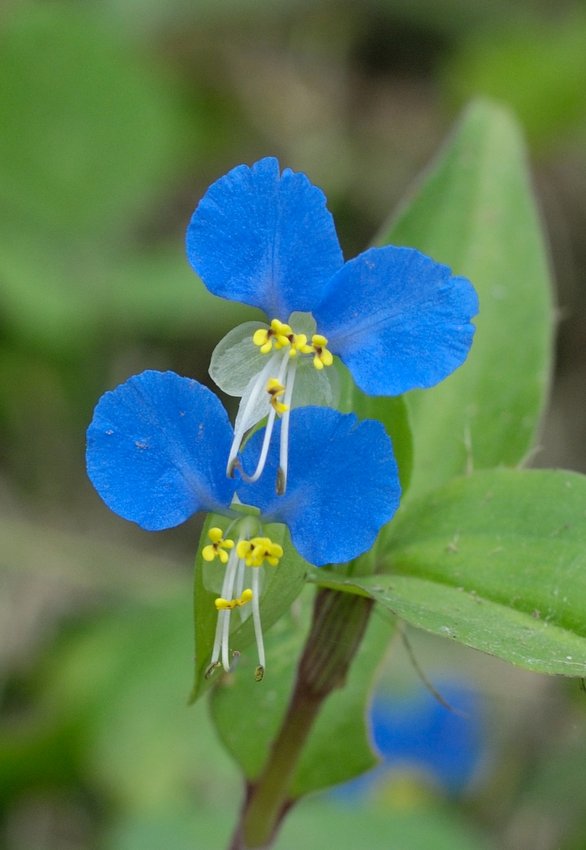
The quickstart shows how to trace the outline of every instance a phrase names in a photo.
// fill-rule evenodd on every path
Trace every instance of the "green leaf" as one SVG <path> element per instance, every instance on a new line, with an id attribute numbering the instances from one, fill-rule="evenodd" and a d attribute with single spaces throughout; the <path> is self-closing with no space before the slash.
<path id="1" fill-rule="evenodd" d="M 195 566 L 194 592 L 195 646 L 195 679 L 191 698 L 193 702 L 204 693 L 208 686 L 220 678 L 219 672 L 206 680 L 205 674 L 209 666 L 214 642 L 217 618 L 217 611 L 214 604 L 221 586 L 223 569 L 217 560 L 209 564 L 204 561 L 201 554 L 204 545 L 208 544 L 207 533 L 210 527 L 216 526 L 226 530 L 230 521 L 224 516 L 210 514 L 207 518 L 202 533 Z M 291 542 L 286 527 L 279 524 L 263 525 L 264 531 L 273 541 L 282 545 L 284 553 L 277 568 L 266 568 L 266 582 L 261 601 L 261 617 L 264 633 L 272 626 L 292 604 L 302 590 L 309 566 L 296 551 Z M 255 641 L 252 617 L 241 623 L 237 610 L 231 618 L 231 645 L 233 650 L 240 653 Z M 257 666 L 256 647 L 249 655 L 249 661 Z M 210 581 L 213 571 L 217 571 L 218 579 Z"/>
<path id="2" fill-rule="evenodd" d="M 297 663 L 305 641 L 312 605 L 313 594 L 307 588 L 292 613 L 281 618 L 267 637 L 267 671 L 262 684 L 254 682 L 254 659 L 242 659 L 233 675 L 214 691 L 211 704 L 213 718 L 222 741 L 241 767 L 247 778 L 254 779 L 260 774 L 270 747 L 283 719 L 294 680 Z M 343 689 L 336 691 L 327 699 L 303 751 L 289 791 L 295 797 L 353 778 L 377 763 L 371 749 L 365 719 L 366 708 L 375 672 L 386 650 L 394 625 L 388 618 L 373 616 L 370 622 Z"/>
<path id="3" fill-rule="evenodd" d="M 476 336 L 468 361 L 437 388 L 407 394 L 415 445 L 415 465 L 410 495 L 431 489 L 468 470 L 503 465 L 517 465 L 530 451 L 543 406 L 549 380 L 551 341 L 551 314 L 549 273 L 540 228 L 528 176 L 524 149 L 517 127 L 507 111 L 487 102 L 477 102 L 468 110 L 452 139 L 420 186 L 379 241 L 416 247 L 473 281 L 481 299 Z"/>
<path id="4" fill-rule="evenodd" d="M 322 585 L 368 595 L 411 624 L 497 656 L 516 665 L 544 673 L 583 677 L 586 673 L 586 477 L 570 472 L 493 470 L 455 480 L 441 490 L 408 505 L 393 524 L 384 544 L 379 547 L 380 567 L 384 574 L 349 578 L 316 570 L 312 571 L 312 580 Z"/>
<path id="5" fill-rule="evenodd" d="M 384 426 L 393 443 L 393 447 L 398 466 L 403 495 L 407 490 L 410 483 L 413 464 L 413 441 L 408 408 L 402 396 L 398 397 L 369 396 L 360 390 L 355 384 L 348 370 L 340 361 L 336 360 L 336 364 L 339 378 L 339 398 L 338 407 L 343 413 L 354 412 L 362 419 L 374 419 L 380 421 Z"/>

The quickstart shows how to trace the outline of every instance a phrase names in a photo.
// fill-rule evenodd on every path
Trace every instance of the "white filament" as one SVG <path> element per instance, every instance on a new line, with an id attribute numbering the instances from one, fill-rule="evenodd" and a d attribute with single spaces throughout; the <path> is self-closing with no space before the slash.
<path id="1" fill-rule="evenodd" d="M 221 654 L 223 666 L 227 673 L 230 669 L 229 658 L 229 645 L 230 609 L 219 610 L 211 662 L 211 666 L 217 665 Z M 237 570 L 240 560 L 237 555 L 235 546 L 231 551 L 222 586 L 221 597 L 228 600 L 232 599 L 234 584 Z"/>
<path id="2" fill-rule="evenodd" d="M 261 621 L 260 618 L 260 568 L 253 568 L 252 587 L 253 594 L 252 603 L 253 621 L 259 660 L 259 665 L 264 671 L 265 665 L 265 655 Z"/>
<path id="3" fill-rule="evenodd" d="M 270 443 L 276 417 L 276 409 L 271 406 L 266 426 L 261 450 L 255 471 L 251 476 L 244 475 L 245 479 L 250 483 L 256 482 L 261 476 L 265 466 L 269 451 Z M 283 356 L 277 379 L 279 383 L 285 386 L 287 396 L 287 391 L 288 371 L 294 371 L 295 366 L 289 355 L 289 351 L 287 348 Z"/>
<path id="4" fill-rule="evenodd" d="M 257 376 L 254 384 L 246 400 L 242 414 L 239 418 L 239 422 L 236 427 L 228 458 L 226 470 L 227 475 L 231 474 L 233 463 L 239 451 L 245 434 L 249 427 L 248 420 L 251 413 L 261 393 L 265 390 L 267 382 L 274 368 L 278 354 L 273 354 L 269 359 Z"/>
<path id="5" fill-rule="evenodd" d="M 296 361 L 293 360 L 288 373 L 286 387 L 283 402 L 287 408 L 283 415 L 282 420 L 280 440 L 279 467 L 280 471 L 278 479 L 278 490 L 281 494 L 285 492 L 287 479 L 288 461 L 289 425 L 291 409 L 291 403 L 296 372 Z"/>

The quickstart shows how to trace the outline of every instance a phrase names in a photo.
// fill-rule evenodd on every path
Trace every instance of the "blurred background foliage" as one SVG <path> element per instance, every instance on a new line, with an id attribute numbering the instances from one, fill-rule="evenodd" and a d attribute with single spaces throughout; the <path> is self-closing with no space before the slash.
<path id="1" fill-rule="evenodd" d="M 481 94 L 512 105 L 526 130 L 558 288 L 559 336 L 552 407 L 534 463 L 585 470 L 586 269 L 586 13 L 580 0 L 363 0 L 82 0 L 5 0 L 0 9 L 0 435 L 0 847 L 10 850 L 148 850 L 222 847 L 241 794 L 237 774 L 215 738 L 204 704 L 186 709 L 191 676 L 190 570 L 198 527 L 148 536 L 109 514 L 84 478 L 84 432 L 99 394 L 142 368 L 171 368 L 204 381 L 212 346 L 246 311 L 210 296 L 185 263 L 182 239 L 189 215 L 208 184 L 235 164 L 275 153 L 288 166 L 304 171 L 327 192 L 347 258 L 362 250 L 436 150 L 466 100 Z M 420 701 L 429 696 L 405 648 L 397 640 L 371 717 L 384 762 L 364 784 L 301 804 L 284 830 L 278 848 L 340 848 L 515 848 L 581 850 L 586 826 L 586 696 L 577 686 L 527 674 L 423 635 L 411 636 L 412 651 L 433 682 L 467 682 L 464 718 L 435 703 L 414 711 L 413 751 L 397 753 L 383 735 L 385 716 L 398 718 L 395 699 Z M 444 712 L 439 735 L 425 713 Z M 454 759 L 467 781 L 454 784 Z"/>

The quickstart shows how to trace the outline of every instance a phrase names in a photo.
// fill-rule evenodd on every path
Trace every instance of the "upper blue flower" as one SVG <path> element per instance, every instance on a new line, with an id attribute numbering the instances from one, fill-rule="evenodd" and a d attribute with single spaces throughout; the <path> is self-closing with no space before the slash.
<path id="1" fill-rule="evenodd" d="M 317 335 L 327 338 L 328 349 L 342 359 L 363 391 L 375 395 L 399 395 L 413 388 L 427 388 L 441 381 L 465 361 L 475 332 L 471 320 L 479 308 L 475 290 L 467 279 L 452 275 L 450 269 L 414 249 L 391 247 L 371 248 L 345 264 L 325 196 L 304 174 L 285 169 L 281 174 L 276 158 L 263 158 L 251 167 L 239 165 L 210 186 L 191 218 L 186 239 L 188 259 L 212 294 L 262 308 L 270 319 L 286 323 L 293 312 L 310 312 L 317 324 Z"/>
<path id="2" fill-rule="evenodd" d="M 350 560 L 370 548 L 381 526 L 393 516 L 399 504 L 400 488 L 391 443 L 380 423 L 369 420 L 359 423 L 355 416 L 324 408 L 305 408 L 294 411 L 289 425 L 294 436 L 290 458 L 287 493 L 276 496 L 273 475 L 278 463 L 278 448 L 274 444 L 266 459 L 267 471 L 254 485 L 225 476 L 225 460 L 234 434 L 226 412 L 214 393 L 197 382 L 168 372 L 145 371 L 100 398 L 87 434 L 87 470 L 94 487 L 112 511 L 150 531 L 175 527 L 200 510 L 239 516 L 230 511 L 233 499 L 260 509 L 262 522 L 281 522 L 288 525 L 294 545 L 307 560 L 317 565 Z M 245 465 L 248 453 L 256 453 L 261 431 L 248 442 L 241 456 Z"/>
<path id="3" fill-rule="evenodd" d="M 248 322 L 229 332 L 214 350 L 209 374 L 223 391 L 241 399 L 226 470 L 230 475 L 245 435 L 257 423 L 268 417 L 264 443 L 256 442 L 258 453 L 246 473 L 253 482 L 262 475 L 277 417 L 282 417 L 277 479 L 281 492 L 286 491 L 290 411 L 295 407 L 318 404 L 337 406 L 337 369 L 331 369 L 336 354 L 346 364 L 359 388 L 370 395 L 398 395 L 415 388 L 426 388 L 438 383 L 465 361 L 475 332 L 471 320 L 479 308 L 475 290 L 466 278 L 452 276 L 449 268 L 410 248 L 371 248 L 345 264 L 324 194 L 302 174 L 280 169 L 276 158 L 264 158 L 251 167 L 240 165 L 211 185 L 194 212 L 187 231 L 187 253 L 191 264 L 213 294 L 265 309 L 270 324 Z"/>

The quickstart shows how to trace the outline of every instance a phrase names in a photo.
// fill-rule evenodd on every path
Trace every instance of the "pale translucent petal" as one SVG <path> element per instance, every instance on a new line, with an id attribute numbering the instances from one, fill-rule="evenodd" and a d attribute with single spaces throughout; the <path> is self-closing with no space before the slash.
<path id="1" fill-rule="evenodd" d="M 295 311 L 289 316 L 288 323 L 296 334 L 305 333 L 310 340 L 311 336 L 316 333 L 316 323 L 311 313 Z"/>
<path id="2" fill-rule="evenodd" d="M 252 378 L 261 371 L 270 355 L 263 355 L 252 340 L 253 334 L 257 329 L 268 326 L 260 322 L 251 321 L 242 324 L 233 329 L 218 343 L 212 355 L 209 371 L 210 376 L 219 388 L 229 395 L 238 397 L 243 396 Z"/>
<path id="3" fill-rule="evenodd" d="M 235 423 L 235 434 L 243 434 L 267 416 L 270 410 L 270 399 L 269 394 L 265 391 L 263 386 L 257 394 L 256 400 L 249 407 L 248 402 L 259 381 L 258 373 L 251 378 L 242 396 Z"/>
<path id="4" fill-rule="evenodd" d="M 295 383 L 292 407 L 313 406 L 321 406 L 336 407 L 339 397 L 339 380 L 337 370 L 333 367 L 320 370 L 315 369 L 311 357 L 299 359 Z"/>

